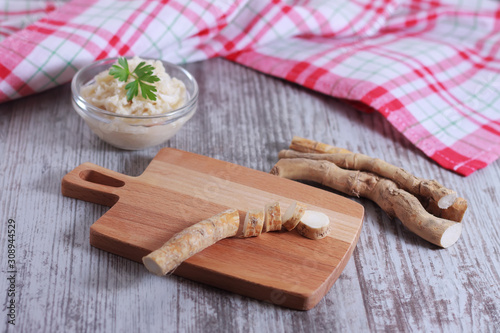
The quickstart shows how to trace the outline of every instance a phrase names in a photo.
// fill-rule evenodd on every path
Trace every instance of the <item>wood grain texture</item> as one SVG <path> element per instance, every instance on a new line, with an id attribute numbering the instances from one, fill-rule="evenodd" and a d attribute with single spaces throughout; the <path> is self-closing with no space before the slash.
<path id="1" fill-rule="evenodd" d="M 417 150 L 377 113 L 367 114 L 359 112 L 333 99 L 220 59 L 186 65 L 200 83 L 200 106 L 197 113 L 166 146 L 201 154 L 266 172 L 275 164 L 279 150 L 287 147 L 294 134 L 384 159 L 426 178 L 434 178 L 468 200 L 469 208 L 464 219 L 464 229 L 461 239 L 449 249 L 440 250 L 404 229 L 399 221 L 391 219 L 369 200 L 352 198 L 365 207 L 365 219 L 358 244 L 350 261 L 325 298 L 312 311 L 300 312 L 283 308 L 177 277 L 159 278 L 145 271 L 142 265 L 89 246 L 89 228 L 108 208 L 63 197 L 60 193 L 60 183 L 63 176 L 77 165 L 88 161 L 127 175 L 138 176 L 156 154 L 160 147 L 134 152 L 117 150 L 96 138 L 71 108 L 69 85 L 64 86 L 30 97 L 0 105 L 0 248 L 6 249 L 7 218 L 16 219 L 18 321 L 16 327 L 8 326 L 5 317 L 0 322 L 0 330 L 10 332 L 104 332 L 143 331 L 213 332 L 217 331 L 250 332 L 495 332 L 500 326 L 500 225 L 499 160 L 465 179 L 439 167 Z M 5 302 L 7 285 L 6 256 L 1 256 L 0 295 Z"/>
<path id="2" fill-rule="evenodd" d="M 355 202 L 334 194 L 309 186 L 277 177 L 270 174 L 204 156 L 170 148 L 162 148 L 140 176 L 131 177 L 88 163 L 83 163 L 62 178 L 62 195 L 112 207 L 90 227 L 90 243 L 95 247 L 141 263 L 142 257 L 159 248 L 177 233 L 192 225 L 229 209 L 239 209 L 241 222 L 250 209 L 262 209 L 270 202 L 280 202 L 285 208 L 298 201 L 309 209 L 327 214 L 331 222 L 331 232 L 322 242 L 315 242 L 300 236 L 295 232 L 264 233 L 259 237 L 243 239 L 234 238 L 222 240 L 188 259 L 175 270 L 174 274 L 250 297 L 298 310 L 308 310 L 314 307 L 325 295 L 338 277 L 350 258 L 359 237 L 363 218 L 363 207 Z"/>

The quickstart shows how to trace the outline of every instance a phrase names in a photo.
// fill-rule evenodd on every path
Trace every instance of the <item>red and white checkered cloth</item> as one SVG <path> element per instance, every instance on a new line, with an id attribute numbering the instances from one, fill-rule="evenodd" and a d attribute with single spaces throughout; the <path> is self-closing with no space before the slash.
<path id="1" fill-rule="evenodd" d="M 439 164 L 462 175 L 468 175 L 496 160 L 500 154 L 500 2 L 496 0 L 371 0 L 221 1 L 197 0 L 149 1 L 73 0 L 64 4 L 41 1 L 3 0 L 0 5 L 0 102 L 34 93 L 68 82 L 79 68 L 97 59 L 132 54 L 180 63 L 221 56 L 263 72 L 348 101 L 361 109 L 378 111 L 414 144 Z"/>

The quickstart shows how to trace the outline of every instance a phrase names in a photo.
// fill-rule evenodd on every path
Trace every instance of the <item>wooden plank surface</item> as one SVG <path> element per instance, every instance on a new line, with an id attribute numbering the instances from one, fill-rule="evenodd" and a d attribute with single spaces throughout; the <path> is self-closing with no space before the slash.
<path id="1" fill-rule="evenodd" d="M 345 269 L 326 297 L 311 311 L 299 312 L 278 307 L 174 276 L 159 278 L 150 274 L 139 264 L 92 247 L 89 243 L 89 228 L 108 208 L 63 197 L 60 193 L 60 181 L 65 174 L 77 165 L 89 161 L 124 174 L 138 176 L 157 153 L 158 147 L 136 152 L 116 150 L 95 137 L 71 108 L 69 85 L 64 86 L 30 97 L 0 105 L 0 245 L 2 249 L 0 291 L 3 301 L 1 331 L 37 332 L 76 331 L 81 332 L 164 331 L 197 332 L 227 331 L 236 332 L 388 332 L 492 332 L 500 328 L 500 230 L 499 191 L 500 165 L 498 161 L 467 178 L 460 177 L 439 167 L 411 145 L 378 114 L 361 113 L 333 99 L 220 59 L 186 65 L 200 83 L 200 106 L 197 114 L 166 146 L 201 154 L 262 171 L 269 171 L 277 160 L 278 151 L 286 147 L 294 134 L 344 147 L 350 150 L 382 158 L 425 178 L 435 178 L 470 201 L 461 239 L 449 249 L 440 250 L 410 233 L 367 199 L 351 199 L 365 206 L 365 219 L 358 245 Z M 16 295 L 17 308 L 16 327 L 7 324 L 6 310 L 7 290 L 7 226 L 9 217 L 16 222 L 16 258 L 17 262 Z"/>

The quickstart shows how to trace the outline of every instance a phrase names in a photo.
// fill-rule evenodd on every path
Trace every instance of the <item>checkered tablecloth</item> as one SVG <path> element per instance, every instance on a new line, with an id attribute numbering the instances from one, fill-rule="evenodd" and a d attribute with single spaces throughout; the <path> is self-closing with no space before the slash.
<path id="1" fill-rule="evenodd" d="M 365 111 L 376 110 L 423 152 L 442 166 L 463 175 L 468 175 L 496 160 L 500 153 L 500 0 L 383 0 L 211 1 L 207 0 L 145 1 L 75 0 L 64 3 L 44 1 L 1 0 L 0 8 L 0 102 L 18 98 L 68 82 L 79 68 L 97 59 L 134 54 L 149 58 L 158 58 L 177 63 L 189 62 L 220 56 L 261 71 L 347 101 Z"/>

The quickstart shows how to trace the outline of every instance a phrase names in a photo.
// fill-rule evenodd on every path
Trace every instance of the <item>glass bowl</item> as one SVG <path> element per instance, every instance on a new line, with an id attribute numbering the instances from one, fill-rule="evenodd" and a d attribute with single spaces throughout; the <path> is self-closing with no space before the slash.
<path id="1" fill-rule="evenodd" d="M 183 68 L 171 63 L 162 61 L 166 71 L 170 76 L 182 81 L 186 87 L 186 103 L 181 107 L 163 114 L 138 116 L 134 115 L 119 115 L 94 106 L 85 100 L 80 94 L 82 86 L 93 83 L 95 75 L 110 68 L 116 62 L 118 58 L 110 58 L 95 62 L 80 69 L 73 78 L 71 83 L 73 107 L 95 134 L 104 141 L 118 148 L 129 150 L 138 150 L 158 145 L 168 140 L 177 133 L 180 128 L 193 116 L 196 111 L 198 102 L 198 86 L 194 77 Z"/>

